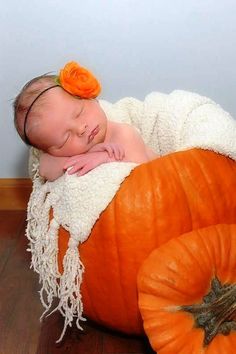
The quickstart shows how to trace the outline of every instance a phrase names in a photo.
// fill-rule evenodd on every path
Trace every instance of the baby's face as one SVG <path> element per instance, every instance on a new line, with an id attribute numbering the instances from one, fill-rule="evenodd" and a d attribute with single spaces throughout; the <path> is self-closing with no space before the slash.
<path id="1" fill-rule="evenodd" d="M 39 124 L 36 129 L 32 130 L 32 134 L 31 139 L 38 147 L 52 155 L 57 156 L 71 156 L 87 152 L 92 147 L 96 144 L 104 141 L 105 139 L 107 128 L 107 119 L 105 114 L 96 100 L 79 99 L 70 95 L 60 88 L 58 87 L 47 92 L 47 96 L 39 108 L 40 117 Z"/>

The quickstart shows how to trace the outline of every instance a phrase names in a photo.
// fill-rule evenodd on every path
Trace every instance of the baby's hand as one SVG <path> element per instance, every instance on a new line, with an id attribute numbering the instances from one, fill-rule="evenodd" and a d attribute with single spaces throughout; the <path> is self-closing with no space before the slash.
<path id="1" fill-rule="evenodd" d="M 100 152 L 93 152 L 77 155 L 70 157 L 64 165 L 64 170 L 68 170 L 68 174 L 73 174 L 77 172 L 80 177 L 93 169 L 103 163 L 111 162 L 117 160 L 113 157 L 109 157 L 107 152 L 106 151 L 102 151 Z"/>
<path id="2" fill-rule="evenodd" d="M 120 144 L 112 143 L 100 143 L 95 145 L 87 152 L 99 152 L 106 151 L 111 159 L 113 157 L 117 160 L 123 160 L 125 153 L 124 149 Z"/>

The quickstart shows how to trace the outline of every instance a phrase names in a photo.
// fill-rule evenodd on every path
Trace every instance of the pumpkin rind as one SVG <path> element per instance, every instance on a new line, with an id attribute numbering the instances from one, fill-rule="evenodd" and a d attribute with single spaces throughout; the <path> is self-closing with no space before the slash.
<path id="1" fill-rule="evenodd" d="M 219 224 L 187 233 L 169 241 L 152 252 L 143 264 L 138 274 L 139 306 L 144 322 L 144 327 L 153 348 L 158 354 L 191 353 L 206 354 L 224 353 L 231 354 L 235 353 L 236 339 L 236 332 L 232 331 L 227 337 L 221 334 L 216 335 L 208 345 L 204 345 L 204 332 L 202 328 L 197 328 L 193 316 L 182 309 L 182 305 L 200 304 L 209 291 L 212 279 L 216 276 L 222 284 L 236 284 L 236 225 Z"/>
<path id="2" fill-rule="evenodd" d="M 236 223 L 236 164 L 232 160 L 209 151 L 193 149 L 188 151 L 175 153 L 158 159 L 139 166 L 133 170 L 129 177 L 125 179 L 116 195 L 106 209 L 100 216 L 94 227 L 88 240 L 79 246 L 81 259 L 85 267 L 82 286 L 82 295 L 85 314 L 93 320 L 108 327 L 128 333 L 143 334 L 143 325 L 138 307 L 136 277 L 141 264 L 149 254 L 153 250 L 169 240 L 194 229 L 219 223 Z M 59 234 L 59 267 L 62 268 L 62 260 L 67 248 L 68 233 L 61 228 Z"/>

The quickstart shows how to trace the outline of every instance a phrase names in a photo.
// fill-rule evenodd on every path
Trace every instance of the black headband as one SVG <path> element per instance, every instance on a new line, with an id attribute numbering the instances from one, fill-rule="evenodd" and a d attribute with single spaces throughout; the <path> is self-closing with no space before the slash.
<path id="1" fill-rule="evenodd" d="M 42 91 L 33 101 L 29 107 L 27 112 L 25 116 L 24 125 L 24 131 L 23 129 L 24 136 L 24 140 L 26 144 L 31 145 L 31 143 L 28 137 L 27 138 L 26 127 L 28 116 L 32 108 L 32 107 L 36 101 L 37 101 L 39 97 L 47 91 L 53 88 L 57 87 L 61 87 L 61 86 L 57 84 L 52 86 L 51 86 Z"/>

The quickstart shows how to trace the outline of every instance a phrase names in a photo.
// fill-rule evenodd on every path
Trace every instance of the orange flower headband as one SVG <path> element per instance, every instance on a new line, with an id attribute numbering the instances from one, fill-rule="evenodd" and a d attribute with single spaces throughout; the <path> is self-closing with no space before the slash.
<path id="1" fill-rule="evenodd" d="M 96 98 L 99 94 L 101 90 L 100 82 L 94 77 L 92 73 L 85 68 L 80 66 L 75 62 L 72 61 L 66 64 L 64 68 L 60 71 L 58 81 L 59 85 L 63 87 L 66 91 L 73 95 L 78 96 L 81 98 L 89 99 L 90 98 Z"/>
<path id="2" fill-rule="evenodd" d="M 61 69 L 59 75 L 56 79 L 56 84 L 47 88 L 40 93 L 33 101 L 29 107 L 27 112 L 25 116 L 24 125 L 24 140 L 27 144 L 31 145 L 30 141 L 26 133 L 26 125 L 28 116 L 34 104 L 42 94 L 51 89 L 59 86 L 69 93 L 80 98 L 87 99 L 96 98 L 99 94 L 101 90 L 101 85 L 91 72 L 85 68 L 80 66 L 77 62 L 71 61 L 65 65 L 63 69 Z"/>

